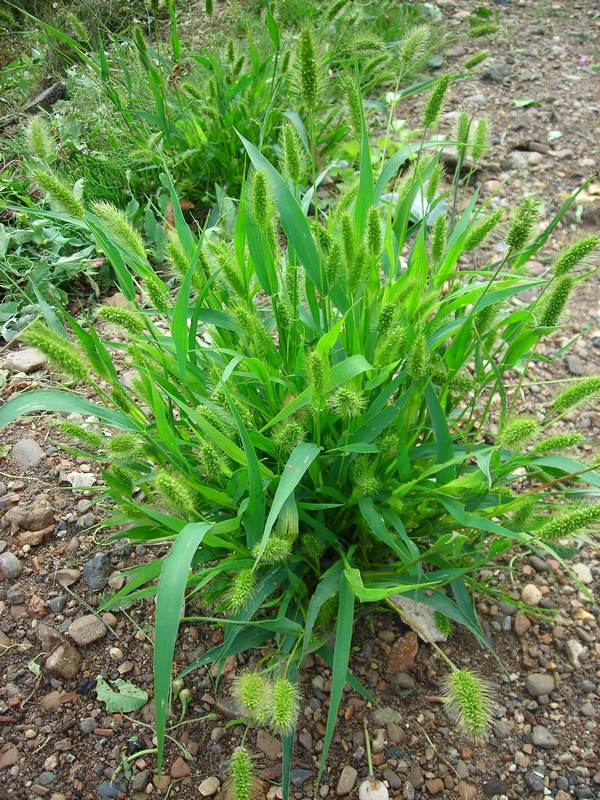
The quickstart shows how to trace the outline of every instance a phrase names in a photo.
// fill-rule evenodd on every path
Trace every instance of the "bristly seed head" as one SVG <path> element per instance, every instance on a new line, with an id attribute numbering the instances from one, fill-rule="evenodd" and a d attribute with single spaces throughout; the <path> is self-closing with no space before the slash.
<path id="1" fill-rule="evenodd" d="M 44 117 L 38 115 L 31 118 L 25 130 L 25 138 L 28 151 L 31 156 L 41 161 L 50 162 L 54 157 L 56 153 L 56 143 L 51 133 L 50 127 Z"/>
<path id="2" fill-rule="evenodd" d="M 454 77 L 449 73 L 445 73 L 438 78 L 434 85 L 424 111 L 423 116 L 423 127 L 427 129 L 436 129 L 442 110 L 445 97 L 448 89 Z"/>
<path id="3" fill-rule="evenodd" d="M 359 416 L 365 408 L 365 400 L 363 395 L 360 391 L 348 386 L 341 386 L 329 397 L 327 402 L 330 409 L 337 415 L 346 420 Z"/>
<path id="4" fill-rule="evenodd" d="M 107 235 L 115 240 L 119 246 L 127 252 L 136 256 L 139 260 L 146 262 L 147 258 L 144 244 L 142 238 L 125 213 L 107 201 L 97 201 L 92 206 L 94 214 L 100 219 Z"/>
<path id="5" fill-rule="evenodd" d="M 482 222 L 470 231 L 465 241 L 464 248 L 467 252 L 471 251 L 480 246 L 489 234 L 499 223 L 504 213 L 504 209 L 499 209 L 486 216 Z"/>
<path id="6" fill-rule="evenodd" d="M 254 175 L 252 190 L 252 206 L 255 219 L 259 226 L 264 227 L 270 219 L 270 202 L 268 185 L 265 173 L 261 171 L 257 171 Z"/>
<path id="7" fill-rule="evenodd" d="M 554 264 L 553 271 L 556 276 L 561 276 L 572 271 L 575 267 L 586 259 L 598 246 L 600 242 L 600 236 L 597 234 L 593 234 L 574 243 L 563 252 Z"/>
<path id="8" fill-rule="evenodd" d="M 559 323 L 562 313 L 568 301 L 574 284 L 572 276 L 565 275 L 559 278 L 543 307 L 539 320 L 540 326 L 547 327 L 554 327 Z"/>
<path id="9" fill-rule="evenodd" d="M 104 320 L 125 330 L 133 336 L 141 336 L 144 332 L 146 328 L 145 320 L 141 315 L 128 309 L 114 306 L 104 305 L 99 308 L 98 312 L 98 316 Z"/>
<path id="10" fill-rule="evenodd" d="M 467 59 L 465 61 L 464 65 L 465 69 L 469 70 L 474 68 L 480 64 L 484 61 L 489 57 L 489 50 L 480 50 L 475 53 Z"/>
<path id="11" fill-rule="evenodd" d="M 520 449 L 539 436 L 540 427 L 539 422 L 535 419 L 531 417 L 521 417 L 509 421 L 501 431 L 498 437 L 498 442 L 501 447 L 509 449 Z"/>
<path id="12" fill-rule="evenodd" d="M 235 614 L 242 610 L 254 595 L 256 579 L 252 569 L 241 569 L 235 576 L 227 598 L 227 607 L 230 612 Z"/>
<path id="13" fill-rule="evenodd" d="M 319 80 L 318 67 L 313 38 L 311 31 L 307 27 L 300 33 L 297 61 L 298 80 L 301 97 L 307 108 L 313 111 L 317 108 L 319 100 Z"/>
<path id="14" fill-rule="evenodd" d="M 65 338 L 62 337 L 39 322 L 34 322 L 19 335 L 20 339 L 41 351 L 59 371 L 77 380 L 90 381 L 90 370 L 85 358 L 79 350 Z"/>
<path id="15" fill-rule="evenodd" d="M 374 206 L 369 209 L 367 223 L 367 241 L 369 250 L 372 255 L 379 255 L 382 247 L 382 232 L 381 223 L 378 208 Z"/>
<path id="16" fill-rule="evenodd" d="M 541 209 L 539 200 L 533 196 L 529 196 L 524 198 L 514 212 L 512 217 L 511 224 L 506 239 L 507 244 L 512 250 L 517 252 L 523 249 L 531 237 L 533 230 Z"/>
<path id="17" fill-rule="evenodd" d="M 576 383 L 557 395 L 554 399 L 552 405 L 557 412 L 562 413 L 569 409 L 596 398 L 600 393 L 600 376 L 592 376 L 583 379 Z"/>
<path id="18" fill-rule="evenodd" d="M 284 735 L 291 733 L 295 728 L 297 723 L 299 712 L 299 694 L 297 686 L 285 678 L 280 678 L 275 681 L 272 688 L 272 692 L 270 716 L 270 726 L 277 734 Z"/>
<path id="19" fill-rule="evenodd" d="M 35 168 L 31 170 L 31 178 L 37 186 L 48 195 L 51 204 L 57 211 L 78 219 L 82 219 L 84 215 L 85 211 L 83 204 L 77 199 L 72 189 L 49 169 Z"/>
<path id="20" fill-rule="evenodd" d="M 532 449 L 532 454 L 543 454 L 565 450 L 576 446 L 582 441 L 583 437 L 577 433 L 567 433 L 554 435 L 547 437 L 538 442 Z"/>
<path id="21" fill-rule="evenodd" d="M 269 683 L 262 673 L 246 670 L 236 676 L 233 685 L 233 695 L 243 711 L 258 718 L 263 718 L 268 713 L 270 688 Z"/>
<path id="22" fill-rule="evenodd" d="M 595 503 L 583 507 L 565 516 L 552 518 L 540 528 L 537 535 L 542 539 L 547 540 L 557 540 L 568 537 L 575 533 L 579 530 L 593 524 L 597 523 L 600 519 L 600 503 Z"/>
<path id="23" fill-rule="evenodd" d="M 248 751 L 244 746 L 240 746 L 232 755 L 229 767 L 229 778 L 227 790 L 227 800 L 257 800 L 262 794 L 262 782 L 255 776 L 252 760 Z"/>
<path id="24" fill-rule="evenodd" d="M 270 564 L 281 563 L 285 561 L 290 557 L 292 550 L 292 543 L 287 539 L 281 538 L 273 535 L 268 540 L 260 557 L 261 563 Z M 260 545 L 257 544 L 252 552 L 253 558 L 258 558 L 260 551 Z"/>
<path id="25" fill-rule="evenodd" d="M 444 680 L 444 699 L 449 717 L 466 733 L 477 743 L 485 741 L 488 737 L 491 724 L 494 704 L 491 698 L 491 693 L 488 684 L 480 675 L 469 669 L 455 669 Z"/>

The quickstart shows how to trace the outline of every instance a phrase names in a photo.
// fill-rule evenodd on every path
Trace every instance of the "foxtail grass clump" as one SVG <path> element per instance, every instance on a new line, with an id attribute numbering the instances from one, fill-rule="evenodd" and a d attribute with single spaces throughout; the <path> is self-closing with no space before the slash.
<path id="1" fill-rule="evenodd" d="M 148 244 L 126 215 L 108 204 L 82 207 L 78 225 L 109 260 L 118 254 L 120 288 L 132 305 L 100 314 L 124 328 L 127 336 L 105 338 L 90 320 L 63 319 L 76 345 L 37 322 L 22 335 L 71 377 L 86 379 L 95 394 L 87 400 L 76 387 L 16 393 L 0 406 L 0 426 L 32 411 L 81 412 L 97 419 L 104 435 L 99 454 L 106 486 L 103 495 L 121 535 L 153 547 L 154 559 L 129 571 L 131 578 L 103 607 L 157 597 L 154 641 L 156 728 L 160 771 L 168 722 L 169 692 L 179 621 L 215 626 L 215 643 L 187 671 L 208 665 L 219 675 L 231 659 L 260 664 L 261 677 L 239 677 L 233 690 L 247 722 L 268 725 L 289 746 L 298 720 L 300 673 L 309 653 L 332 664 L 331 693 L 319 770 L 325 769 L 346 682 L 369 698 L 351 671 L 355 623 L 408 587 L 433 610 L 442 633 L 456 619 L 482 647 L 490 647 L 468 594 L 497 597 L 482 568 L 518 560 L 539 549 L 565 558 L 560 540 L 587 533 L 600 519 L 595 497 L 600 478 L 593 455 L 559 454 L 580 440 L 554 426 L 564 413 L 600 396 L 600 377 L 584 378 L 528 417 L 521 403 L 521 388 L 537 381 L 528 364 L 551 354 L 546 322 L 561 323 L 555 295 L 561 281 L 586 279 L 572 272 L 591 252 L 589 243 L 559 268 L 535 279 L 536 299 L 526 261 L 538 254 L 562 216 L 555 217 L 534 237 L 540 204 L 528 197 L 509 215 L 504 256 L 489 264 L 470 255 L 500 224 L 500 212 L 482 215 L 457 167 L 445 195 L 436 146 L 400 148 L 384 160 L 373 156 L 362 111 L 348 136 L 348 187 L 337 196 L 313 190 L 313 155 L 327 159 L 308 133 L 311 170 L 304 167 L 306 149 L 290 119 L 280 133 L 281 152 L 242 141 L 250 165 L 240 202 L 219 204 L 200 230 L 186 226 L 174 189 L 169 191 L 174 220 Z M 445 701 L 451 717 L 477 742 L 486 737 L 492 705 L 485 682 L 469 670 L 454 669 L 446 683 Z M 314 37 L 304 32 L 298 41 L 302 125 L 313 132 L 320 101 L 312 80 L 319 68 Z M 250 755 L 243 749 L 233 756 L 235 797 L 250 800 L 255 786 Z M 451 77 L 436 82 L 426 110 L 426 126 L 435 127 Z M 165 256 L 172 278 L 167 286 L 145 255 Z M 473 146 L 473 125 L 467 116 L 461 122 L 466 157 Z M 137 373 L 133 381 L 123 379 L 113 365 L 118 357 Z M 550 513 L 576 495 L 579 504 L 557 517 Z M 185 280 L 197 258 L 199 282 L 190 288 Z M 225 55 L 227 71 L 236 68 L 236 47 Z M 196 609 L 211 609 L 212 616 L 195 617 Z"/>
<path id="2" fill-rule="evenodd" d="M 34 158 L 40 161 L 50 163 L 54 158 L 56 154 L 56 144 L 47 121 L 42 116 L 34 116 L 30 120 L 25 129 L 25 139 L 27 148 L 30 155 Z"/>
<path id="3" fill-rule="evenodd" d="M 31 178 L 38 188 L 47 194 L 52 207 L 58 211 L 76 219 L 81 219 L 84 214 L 84 207 L 80 200 L 76 197 L 72 188 L 54 173 L 49 169 L 45 169 L 36 167 L 31 170 Z"/>

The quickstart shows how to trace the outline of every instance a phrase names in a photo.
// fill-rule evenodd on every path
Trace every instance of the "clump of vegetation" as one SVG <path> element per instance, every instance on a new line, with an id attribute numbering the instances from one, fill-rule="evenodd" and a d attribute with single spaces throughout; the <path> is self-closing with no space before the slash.
<path id="1" fill-rule="evenodd" d="M 592 501 L 600 476 L 588 465 L 560 452 L 577 442 L 552 430 L 560 415 L 598 393 L 598 377 L 566 389 L 538 419 L 522 415 L 506 395 L 505 375 L 528 360 L 558 323 L 539 322 L 539 301 L 522 299 L 532 287 L 551 297 L 557 280 L 595 249 L 585 239 L 546 277 L 530 278 L 526 267 L 570 204 L 536 237 L 540 202 L 526 196 L 502 230 L 506 253 L 494 263 L 478 267 L 466 256 L 497 231 L 500 218 L 471 202 L 448 208 L 439 148 L 425 138 L 437 124 L 452 78 L 443 74 L 432 87 L 424 111 L 422 143 L 392 154 L 375 173 L 359 85 L 345 80 L 349 135 L 356 145 L 355 182 L 336 202 L 322 206 L 316 193 L 318 135 L 313 124 L 320 91 L 315 48 L 305 38 L 297 75 L 306 137 L 284 124 L 276 166 L 254 143 L 239 135 L 250 165 L 230 227 L 212 219 L 197 234 L 187 225 L 173 182 L 164 172 L 173 217 L 165 225 L 167 283 L 149 245 L 124 212 L 107 202 L 90 203 L 41 162 L 31 171 L 36 183 L 44 187 L 56 218 L 80 226 L 112 265 L 130 309 L 99 310 L 99 316 L 121 328 L 123 339 L 103 342 L 91 320 L 82 324 L 66 318 L 75 340 L 35 323 L 22 334 L 72 380 L 85 382 L 98 397 L 91 403 L 75 391 L 32 392 L 9 400 L 0 410 L 1 425 L 32 409 L 79 411 L 97 418 L 102 443 L 89 457 L 99 459 L 118 522 L 130 525 L 116 536 L 172 544 L 167 556 L 130 572 L 131 579 L 105 606 L 132 600 L 141 586 L 156 596 L 155 697 L 160 769 L 180 608 L 187 623 L 224 625 L 224 640 L 178 676 L 270 642 L 259 670 L 238 676 L 234 694 L 249 724 L 264 724 L 280 735 L 289 753 L 299 710 L 298 673 L 307 654 L 315 651 L 332 664 L 332 685 L 320 773 L 326 762 L 347 677 L 355 614 L 372 612 L 393 595 L 404 594 L 433 608 L 442 634 L 461 624 L 486 647 L 471 595 L 489 591 L 480 570 L 515 554 L 541 550 L 561 559 L 564 544 L 599 520 L 598 505 Z M 444 692 L 450 715 L 476 741 L 485 737 L 493 705 L 483 679 L 447 660 L 450 669 Z M 256 785 L 250 754 L 243 746 L 232 756 L 231 779 L 235 796 L 253 796 Z M 125 386 L 113 365 L 118 351 L 132 363 L 138 378 Z M 75 429 L 73 436 L 84 448 L 90 437 Z M 497 413 L 497 434 L 489 423 L 491 408 Z M 451 193 L 463 186 L 454 176 Z"/>

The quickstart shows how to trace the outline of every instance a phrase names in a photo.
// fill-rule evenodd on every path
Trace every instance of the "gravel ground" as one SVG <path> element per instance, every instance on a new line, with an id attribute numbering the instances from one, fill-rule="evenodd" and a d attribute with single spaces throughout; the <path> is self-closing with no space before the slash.
<path id="1" fill-rule="evenodd" d="M 144 548 L 96 549 L 102 535 L 91 501 L 101 482 L 95 465 L 57 449 L 45 417 L 32 417 L 11 427 L 4 441 L 8 454 L 0 463 L 0 797 L 9 799 L 94 800 L 98 798 L 194 798 L 221 794 L 228 755 L 241 737 L 241 728 L 229 725 L 227 698 L 234 662 L 218 686 L 210 670 L 194 673 L 188 684 L 194 695 L 184 724 L 171 730 L 165 776 L 153 777 L 154 755 L 141 753 L 123 770 L 124 757 L 152 748 L 152 702 L 133 714 L 107 713 L 94 692 L 97 677 L 128 680 L 152 693 L 150 607 L 137 605 L 113 614 L 94 615 L 103 591 L 120 587 L 119 571 L 149 558 Z M 313 789 L 327 712 L 330 669 L 316 659 L 303 672 L 303 706 L 293 764 L 293 795 L 298 798 L 356 795 L 356 785 L 366 774 L 362 718 L 368 720 L 377 775 L 387 781 L 393 798 L 553 797 L 557 800 L 600 798 L 598 699 L 600 692 L 600 612 L 596 604 L 600 561 L 589 543 L 574 558 L 574 569 L 587 591 L 554 560 L 535 557 L 515 562 L 512 574 L 495 572 L 485 576 L 508 594 L 501 602 L 478 604 L 482 621 L 505 668 L 460 632 L 445 647 L 456 664 L 477 667 L 493 682 L 498 703 L 491 741 L 477 749 L 462 739 L 446 717 L 438 698 L 445 667 L 426 644 L 416 648 L 413 637 L 392 612 L 356 625 L 351 669 L 376 694 L 381 705 L 374 708 L 349 690 L 345 694 L 327 771 L 320 790 Z M 598 122 L 600 79 L 590 65 L 600 63 L 600 9 L 593 2 L 497 2 L 504 30 L 491 44 L 492 56 L 478 78 L 456 84 L 444 125 L 451 126 L 458 108 L 489 116 L 494 142 L 481 176 L 483 192 L 509 208 L 525 191 L 539 191 L 549 220 L 562 200 L 596 169 L 599 145 L 593 131 Z M 570 350 L 552 364 L 536 364 L 532 375 L 547 381 L 600 372 L 599 281 L 594 276 L 571 302 L 559 346 L 575 340 Z M 600 184 L 592 181 L 531 270 L 542 272 L 573 234 L 600 228 Z M 262 730 L 249 736 L 269 800 L 278 797 L 279 743 Z M 184 625 L 180 634 L 179 665 L 188 664 L 219 641 L 219 632 Z M 43 364 L 27 375 L 11 363 L 2 396 L 56 382 Z M 450 30 L 458 30 L 477 3 L 448 0 L 438 2 Z M 586 450 L 599 440 L 600 412 L 598 407 L 577 414 L 577 425 L 587 434 Z M 523 393 L 523 405 L 535 410 L 557 387 L 546 383 Z M 449 54 L 457 63 L 481 43 L 468 43 Z M 539 614 L 524 613 L 521 601 L 537 606 Z M 534 99 L 535 105 L 515 107 L 518 98 Z M 418 109 L 405 105 L 400 113 L 408 118 Z M 10 350 L 9 361 L 25 354 Z"/>

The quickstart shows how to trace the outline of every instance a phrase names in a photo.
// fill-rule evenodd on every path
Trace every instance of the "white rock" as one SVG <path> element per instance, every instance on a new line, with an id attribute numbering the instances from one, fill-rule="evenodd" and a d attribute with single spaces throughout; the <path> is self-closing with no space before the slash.
<path id="1" fill-rule="evenodd" d="M 32 347 L 25 347 L 17 351 L 10 353 L 4 361 L 3 367 L 15 373 L 24 373 L 28 374 L 41 368 L 47 364 L 47 357 L 36 348 Z"/>
<path id="2" fill-rule="evenodd" d="M 577 563 L 572 566 L 573 571 L 577 576 L 582 583 L 588 585 L 593 583 L 593 577 L 589 566 L 583 563 Z"/>
<path id="3" fill-rule="evenodd" d="M 433 608 L 426 604 L 414 601 L 403 595 L 392 595 L 390 599 L 399 607 L 402 612 L 405 622 L 412 627 L 414 622 L 414 631 L 425 641 L 444 642 L 447 640 L 447 636 L 440 632 L 435 621 L 435 613 Z"/>
<path id="4" fill-rule="evenodd" d="M 200 794 L 204 797 L 210 797 L 216 794 L 219 789 L 220 785 L 219 779 L 215 776 L 210 776 L 202 781 L 199 786 L 199 790 Z"/>
<path id="5" fill-rule="evenodd" d="M 26 438 L 19 441 L 13 445 L 11 453 L 12 458 L 22 467 L 34 467 L 38 465 L 44 457 L 45 453 L 35 440 Z"/>
<path id="6" fill-rule="evenodd" d="M 525 603 L 532 606 L 538 606 L 543 596 L 541 591 L 535 584 L 529 583 L 524 586 L 521 593 L 521 600 Z"/>

